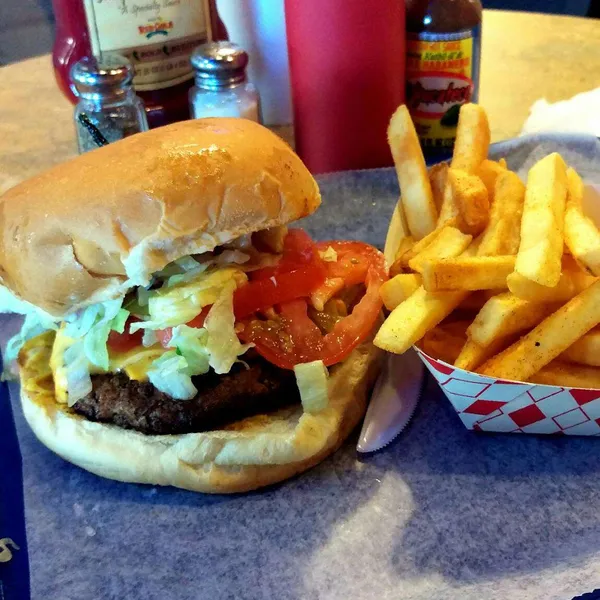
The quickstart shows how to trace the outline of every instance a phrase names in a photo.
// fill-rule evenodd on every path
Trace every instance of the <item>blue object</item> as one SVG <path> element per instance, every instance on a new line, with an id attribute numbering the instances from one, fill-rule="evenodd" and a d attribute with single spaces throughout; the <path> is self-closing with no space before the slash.
<path id="1" fill-rule="evenodd" d="M 22 460 L 13 419 L 7 384 L 3 382 L 0 385 L 0 600 L 27 600 L 29 596 L 29 571 L 23 497 Z"/>

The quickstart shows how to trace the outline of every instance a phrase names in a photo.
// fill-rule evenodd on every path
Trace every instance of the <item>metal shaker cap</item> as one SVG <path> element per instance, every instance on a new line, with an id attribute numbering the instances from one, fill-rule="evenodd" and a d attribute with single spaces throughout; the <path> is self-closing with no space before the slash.
<path id="1" fill-rule="evenodd" d="M 246 81 L 245 69 L 248 63 L 248 54 L 240 47 L 232 42 L 223 41 L 203 44 L 194 51 L 191 57 L 191 63 L 196 72 L 196 82 L 198 86 L 209 89 L 227 87 Z"/>
<path id="2" fill-rule="evenodd" d="M 87 56 L 78 61 L 72 68 L 70 74 L 72 83 L 78 95 L 109 93 L 116 88 L 124 88 L 132 83 L 134 75 L 133 67 L 127 58 L 116 54 L 109 54 L 102 57 Z"/>

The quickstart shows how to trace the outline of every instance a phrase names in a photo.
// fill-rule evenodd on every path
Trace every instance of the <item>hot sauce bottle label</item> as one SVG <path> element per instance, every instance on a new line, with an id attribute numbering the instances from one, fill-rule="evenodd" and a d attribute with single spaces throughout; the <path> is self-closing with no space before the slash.
<path id="1" fill-rule="evenodd" d="M 422 144 L 426 148 L 451 148 L 454 143 L 460 106 L 473 100 L 476 73 L 475 38 L 472 29 L 461 32 L 449 34 L 422 33 L 418 34 L 408 34 L 407 45 L 407 78 L 406 101 Z"/>
<path id="2" fill-rule="evenodd" d="M 137 91 L 148 91 L 170 87 L 193 78 L 193 71 L 189 59 L 194 48 L 207 40 L 207 21 L 205 13 L 205 2 L 201 0 L 101 0 L 84 0 L 84 4 L 93 53 L 97 56 L 107 53 L 118 53 L 130 59 L 135 69 L 134 85 Z"/>

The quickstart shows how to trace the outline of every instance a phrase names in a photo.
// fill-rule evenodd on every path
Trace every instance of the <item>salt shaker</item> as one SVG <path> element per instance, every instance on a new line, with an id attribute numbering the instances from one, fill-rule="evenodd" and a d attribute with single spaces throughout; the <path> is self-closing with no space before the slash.
<path id="1" fill-rule="evenodd" d="M 245 69 L 248 63 L 248 54 L 235 44 L 224 41 L 202 44 L 194 52 L 191 59 L 192 65 L 195 70 L 195 86 L 190 89 L 190 111 L 193 118 L 216 117 L 236 117 L 249 119 L 257 122 L 261 122 L 259 94 L 253 84 L 247 81 Z"/>
<path id="2" fill-rule="evenodd" d="M 143 102 L 135 93 L 132 84 L 134 73 L 133 67 L 126 58 L 118 55 L 106 55 L 101 59 L 94 57 L 85 57 L 76 63 L 71 70 L 71 82 L 79 100 L 74 112 L 79 154 L 98 148 L 98 144 L 90 130 L 84 126 L 80 118 L 81 115 L 87 116 L 86 122 L 92 124 L 109 143 L 149 129 Z"/>

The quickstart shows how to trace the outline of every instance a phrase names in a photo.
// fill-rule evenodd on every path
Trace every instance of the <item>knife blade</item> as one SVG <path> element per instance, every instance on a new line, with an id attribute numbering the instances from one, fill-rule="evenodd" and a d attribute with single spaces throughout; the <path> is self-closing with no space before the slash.
<path id="1" fill-rule="evenodd" d="M 357 446 L 358 452 L 365 453 L 374 452 L 383 448 L 393 441 L 406 427 L 413 415 L 420 397 L 426 369 L 415 351 L 411 349 L 403 355 L 387 354 L 369 404 Z"/>

